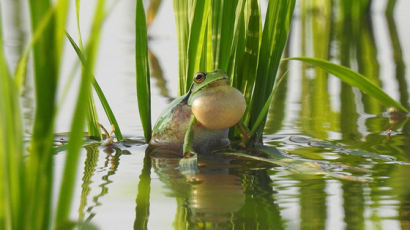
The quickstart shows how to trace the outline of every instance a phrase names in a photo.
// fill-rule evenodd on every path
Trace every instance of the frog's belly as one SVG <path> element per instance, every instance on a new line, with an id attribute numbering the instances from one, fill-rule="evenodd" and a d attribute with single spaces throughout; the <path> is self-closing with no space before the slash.
<path id="1" fill-rule="evenodd" d="M 194 129 L 193 147 L 196 152 L 201 154 L 205 154 L 210 152 L 216 148 L 227 146 L 229 143 L 228 135 L 229 129 L 215 130 L 210 130 L 205 128 L 200 125 L 196 125 Z M 150 143 L 150 147 L 159 148 L 155 150 L 163 153 L 168 151 L 173 154 L 177 153 L 181 154 L 182 153 L 185 134 L 188 128 L 188 124 L 182 125 L 178 127 L 176 126 L 170 127 L 166 133 L 157 133 L 153 134 Z"/>
<path id="2" fill-rule="evenodd" d="M 211 152 L 212 150 L 226 146 L 229 144 L 229 140 L 228 135 L 229 129 L 214 130 L 210 130 L 205 128 L 201 126 L 197 126 L 199 127 L 195 127 L 194 134 L 194 141 L 193 146 L 195 151 L 202 154 Z"/>

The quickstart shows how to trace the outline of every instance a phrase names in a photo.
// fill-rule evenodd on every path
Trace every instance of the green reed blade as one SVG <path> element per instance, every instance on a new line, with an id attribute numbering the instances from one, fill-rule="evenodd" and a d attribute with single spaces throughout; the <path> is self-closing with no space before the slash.
<path id="1" fill-rule="evenodd" d="M 187 62 L 185 80 L 184 93 L 188 91 L 192 83 L 192 78 L 195 72 L 200 70 L 197 68 L 199 68 L 202 48 L 199 44 L 203 44 L 204 37 L 207 26 L 207 18 L 209 14 L 210 4 L 210 0 L 192 0 L 192 17 L 190 21 L 189 30 L 189 34 L 187 46 Z"/>
<path id="2" fill-rule="evenodd" d="M 17 64 L 14 77 L 18 91 L 20 92 L 25 82 L 27 67 L 28 59 L 35 43 L 40 39 L 43 34 L 43 31 L 46 29 L 50 22 L 57 8 L 53 6 L 48 9 L 47 13 L 43 16 L 33 34 L 27 46 L 24 50 L 21 56 L 20 56 L 18 64 Z"/>
<path id="3" fill-rule="evenodd" d="M 212 52 L 212 17 L 208 17 L 207 30 L 205 40 L 206 38 L 206 42 L 204 42 L 204 46 L 206 46 L 206 49 L 202 52 L 206 52 L 206 66 L 205 71 L 213 71 L 213 60 L 214 60 Z"/>
<path id="4" fill-rule="evenodd" d="M 105 0 L 99 0 L 96 7 L 92 26 L 89 39 L 85 51 L 85 61 L 84 70 L 82 74 L 79 93 L 71 127 L 71 131 L 69 137 L 69 142 L 67 146 L 67 152 L 63 175 L 57 206 L 57 212 L 55 218 L 55 225 L 57 228 L 65 225 L 68 220 L 71 208 L 76 173 L 78 165 L 78 160 L 80 155 L 80 151 L 83 141 L 83 129 L 86 121 L 85 116 L 87 113 L 88 106 L 87 105 L 89 97 L 91 93 L 92 74 L 95 66 L 102 23 L 104 19 L 105 13 L 104 9 L 105 5 Z"/>
<path id="5" fill-rule="evenodd" d="M 52 196 L 53 160 L 53 152 L 52 148 L 54 131 L 55 109 L 56 92 L 58 79 L 60 58 L 62 51 L 62 39 L 60 33 L 64 33 L 65 16 L 67 9 L 61 1 L 57 1 L 53 7 L 50 1 L 40 1 L 30 0 L 29 3 L 32 31 L 37 31 L 43 24 L 43 17 L 49 13 L 50 9 L 55 8 L 55 13 L 40 35 L 33 47 L 34 80 L 35 88 L 35 101 L 36 107 L 31 141 L 30 146 L 30 154 L 27 161 L 26 180 L 27 182 L 25 192 L 27 200 L 25 204 L 26 218 L 22 221 L 25 225 L 24 229 L 47 229 L 50 223 Z"/>
<path id="6" fill-rule="evenodd" d="M 288 77 L 287 72 L 285 72 L 283 76 L 279 78 L 277 82 L 274 85 L 274 87 L 271 93 L 265 103 L 253 126 L 251 129 L 250 134 L 252 136 L 254 135 L 257 130 L 262 124 L 264 122 L 265 118 L 267 115 L 269 108 L 272 103 L 273 100 L 277 97 L 278 89 L 282 86 L 282 82 Z"/>
<path id="7" fill-rule="evenodd" d="M 117 140 L 119 141 L 123 140 L 123 137 L 120 128 L 113 112 L 102 90 L 99 85 L 94 76 L 93 77 L 92 84 L 95 91 L 102 105 L 107 117 L 112 125 L 114 125 L 115 133 Z M 86 61 L 83 53 L 79 47 L 75 42 L 71 36 L 66 32 L 66 36 L 76 53 L 82 64 L 85 65 Z"/>
<path id="8" fill-rule="evenodd" d="M 92 93 L 88 96 L 90 96 L 88 105 L 89 107 L 87 115 L 88 135 L 92 138 L 97 140 L 101 140 L 102 138 L 101 130 L 99 125 L 98 112 L 97 114 L 94 98 Z M 76 0 L 75 2 L 76 6 L 76 15 L 77 31 L 79 39 L 79 44 L 80 50 L 83 50 L 83 43 L 81 33 L 79 18 L 80 16 L 80 0 Z M 83 64 L 81 70 L 84 71 Z M 93 78 L 94 80 L 94 75 Z"/>
<path id="9" fill-rule="evenodd" d="M 220 69 L 226 72 L 228 69 L 228 64 L 231 54 L 231 48 L 234 31 L 235 17 L 236 7 L 238 3 L 238 0 L 212 0 L 212 6 L 211 10 L 212 22 L 213 53 L 214 61 L 213 69 Z"/>
<path id="10" fill-rule="evenodd" d="M 98 116 L 95 104 L 92 92 L 89 96 L 88 104 L 89 108 L 88 110 L 87 117 L 88 134 L 90 138 L 98 140 L 101 140 L 102 138 L 101 130 L 99 125 Z M 82 67 L 82 71 L 84 71 L 83 69 Z"/>
<path id="11" fill-rule="evenodd" d="M 409 111 L 398 102 L 393 99 L 388 95 L 381 89 L 368 80 L 367 78 L 360 74 L 355 72 L 352 70 L 343 66 L 339 65 L 323 60 L 315 58 L 303 57 L 294 57 L 292 58 L 287 58 L 282 60 L 286 61 L 291 60 L 296 60 L 311 64 L 316 67 L 320 67 L 350 85 L 356 87 L 365 93 L 377 99 L 382 103 L 387 106 L 395 107 L 405 112 Z"/>
<path id="12" fill-rule="evenodd" d="M 65 30 L 67 18 L 69 4 L 69 0 L 60 0 L 56 2 L 56 9 L 55 28 L 56 51 L 57 65 L 60 65 L 61 60 L 64 46 L 63 46 L 65 34 Z"/>
<path id="13" fill-rule="evenodd" d="M 99 85 L 94 76 L 93 75 L 92 85 L 95 91 L 96 92 L 101 104 L 102 105 L 107 117 L 112 125 L 114 125 L 115 133 L 117 140 L 119 141 L 123 140 L 123 137 L 119 126 L 115 116 L 102 90 Z M 67 33 L 66 32 L 66 36 L 76 53 L 82 64 L 83 65 L 85 65 L 85 58 L 83 53 L 77 45 L 71 36 Z"/>
<path id="14" fill-rule="evenodd" d="M 187 77 L 185 76 L 186 72 L 187 54 L 186 49 L 187 51 L 188 35 L 189 28 L 188 17 L 188 0 L 174 0 L 173 3 L 175 17 L 176 29 L 178 44 L 178 60 L 179 68 L 178 66 L 179 72 L 179 87 L 178 94 L 182 96 L 185 92 L 185 87 L 186 83 L 185 80 Z"/>
<path id="15" fill-rule="evenodd" d="M 242 82 L 236 70 L 239 69 L 235 66 L 237 66 L 240 59 L 243 55 L 245 48 L 244 49 L 245 43 L 245 29 L 244 8 L 246 0 L 239 0 L 235 14 L 234 33 L 232 42 L 230 52 L 233 58 L 230 58 L 228 65 L 227 73 L 231 81 L 231 85 L 239 89 L 240 82 Z"/>
<path id="16" fill-rule="evenodd" d="M 83 48 L 83 43 L 82 38 L 80 26 L 80 2 L 82 1 L 78 0 L 75 0 L 76 14 L 77 31 L 79 43 L 79 46 L 80 50 L 83 50 L 84 46 Z"/>
<path id="17" fill-rule="evenodd" d="M 137 95 L 138 101 L 138 105 L 140 117 L 144 132 L 145 141 L 148 142 L 151 136 L 151 110 L 150 85 L 149 66 L 148 55 L 147 32 L 146 21 L 144 9 L 143 5 L 142 0 L 137 0 L 136 9 L 136 22 L 135 20 L 136 32 L 135 48 L 136 72 Z"/>
<path id="18" fill-rule="evenodd" d="M 18 98 L 18 91 L 14 81 L 11 77 L 3 51 L 2 24 L 1 13 L 0 16 L 0 229 L 22 229 L 23 225 L 21 219 L 24 214 L 24 179 L 23 146 L 22 123 L 20 115 L 20 104 Z"/>
<path id="19" fill-rule="evenodd" d="M 202 47 L 200 61 L 199 66 L 198 70 L 199 69 L 202 71 L 211 71 L 209 70 L 213 68 L 208 68 L 208 46 L 209 42 L 208 41 L 210 32 L 209 27 L 208 25 L 207 28 L 205 31 L 204 39 L 203 42 L 201 46 Z M 209 16 L 207 23 L 207 26 L 210 22 L 210 18 Z M 212 51 L 211 54 L 212 56 Z"/>
<path id="20" fill-rule="evenodd" d="M 261 17 L 260 12 L 259 5 L 257 0 L 247 0 L 244 8 L 244 12 L 245 34 L 243 50 L 237 60 L 238 64 L 235 77 L 238 78 L 237 82 L 237 86 L 239 90 L 243 93 L 246 99 L 248 105 L 249 105 L 254 84 L 255 83 L 259 50 L 261 30 Z M 249 112 L 249 106 L 247 112 Z M 245 115 L 245 121 L 247 116 Z"/>
<path id="21" fill-rule="evenodd" d="M 103 92 L 95 78 L 93 77 L 92 85 L 99 98 L 100 102 L 102 105 L 107 117 L 112 125 L 114 125 L 114 129 L 115 135 L 118 141 L 122 141 L 123 140 L 123 136 L 115 116 Z"/>
<path id="22" fill-rule="evenodd" d="M 274 0 L 269 1 L 263 31 L 257 71 L 257 76 L 250 105 L 250 112 L 249 127 L 253 127 L 254 124 L 273 88 L 282 53 L 287 40 L 295 4 L 295 0 L 286 1 Z M 256 132 L 260 134 L 263 127 L 259 127 L 260 132 Z"/>

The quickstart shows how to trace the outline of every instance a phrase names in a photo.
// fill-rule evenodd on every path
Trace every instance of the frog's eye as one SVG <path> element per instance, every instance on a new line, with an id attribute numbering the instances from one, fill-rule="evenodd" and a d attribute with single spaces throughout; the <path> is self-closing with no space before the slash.
<path id="1" fill-rule="evenodd" d="M 203 82 L 206 78 L 206 73 L 202 72 L 199 72 L 195 74 L 194 77 L 194 81 L 195 83 L 199 83 Z"/>

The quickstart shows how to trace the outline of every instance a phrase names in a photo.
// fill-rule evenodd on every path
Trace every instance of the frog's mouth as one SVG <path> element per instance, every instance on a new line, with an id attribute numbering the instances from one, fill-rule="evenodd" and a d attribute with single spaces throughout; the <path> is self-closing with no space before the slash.
<path id="1" fill-rule="evenodd" d="M 222 78 L 217 80 L 216 80 L 207 84 L 204 88 L 213 87 L 225 85 L 229 85 L 229 79 L 227 78 Z"/>

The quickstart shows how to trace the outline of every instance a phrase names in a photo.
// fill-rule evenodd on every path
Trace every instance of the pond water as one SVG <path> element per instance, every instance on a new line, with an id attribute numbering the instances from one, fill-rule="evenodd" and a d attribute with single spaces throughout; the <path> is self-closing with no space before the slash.
<path id="1" fill-rule="evenodd" d="M 289 77 L 280 91 L 278 99 L 272 104 L 265 130 L 264 143 L 283 152 L 288 158 L 321 165 L 328 175 L 314 175 L 307 173 L 298 173 L 284 166 L 250 165 L 242 161 L 230 161 L 225 158 L 203 159 L 199 173 L 191 177 L 181 175 L 176 158 L 147 157 L 139 119 L 135 90 L 134 49 L 134 1 L 122 0 L 114 4 L 105 23 L 100 46 L 96 75 L 128 140 L 109 147 L 88 144 L 82 151 L 73 206 L 72 219 L 86 220 L 102 229 L 166 229 L 410 229 L 410 115 L 393 114 L 374 100 L 324 72 L 298 63 L 283 63 L 281 71 L 289 70 Z M 410 66 L 410 32 L 408 28 L 410 1 L 397 1 L 394 15 L 385 15 L 386 1 L 373 1 L 370 15 L 354 19 L 351 15 L 343 15 L 336 6 L 325 0 L 322 8 L 312 8 L 308 1 L 298 2 L 289 43 L 285 56 L 312 56 L 326 59 L 351 67 L 367 76 L 409 109 L 410 79 L 406 66 Z M 153 122 L 177 93 L 178 62 L 172 1 L 163 1 L 154 22 L 149 28 L 153 102 Z M 10 63 L 15 62 L 27 34 L 25 19 L 18 21 L 13 19 L 13 3 L 3 7 L 10 26 L 5 26 L 5 44 Z M 56 132 L 69 131 L 71 114 L 76 92 L 74 85 L 59 112 Z M 94 5 L 82 0 L 82 26 L 85 39 Z M 29 88 L 23 100 L 26 128 L 32 119 L 32 89 Z M 67 45 L 63 71 L 64 83 L 75 60 L 74 52 Z M 56 154 L 56 189 L 60 178 L 64 152 Z M 75 14 L 72 9 L 67 31 L 76 35 Z M 99 112 L 103 125 L 110 127 L 99 106 Z M 333 175 L 346 176 L 345 180 Z"/>

